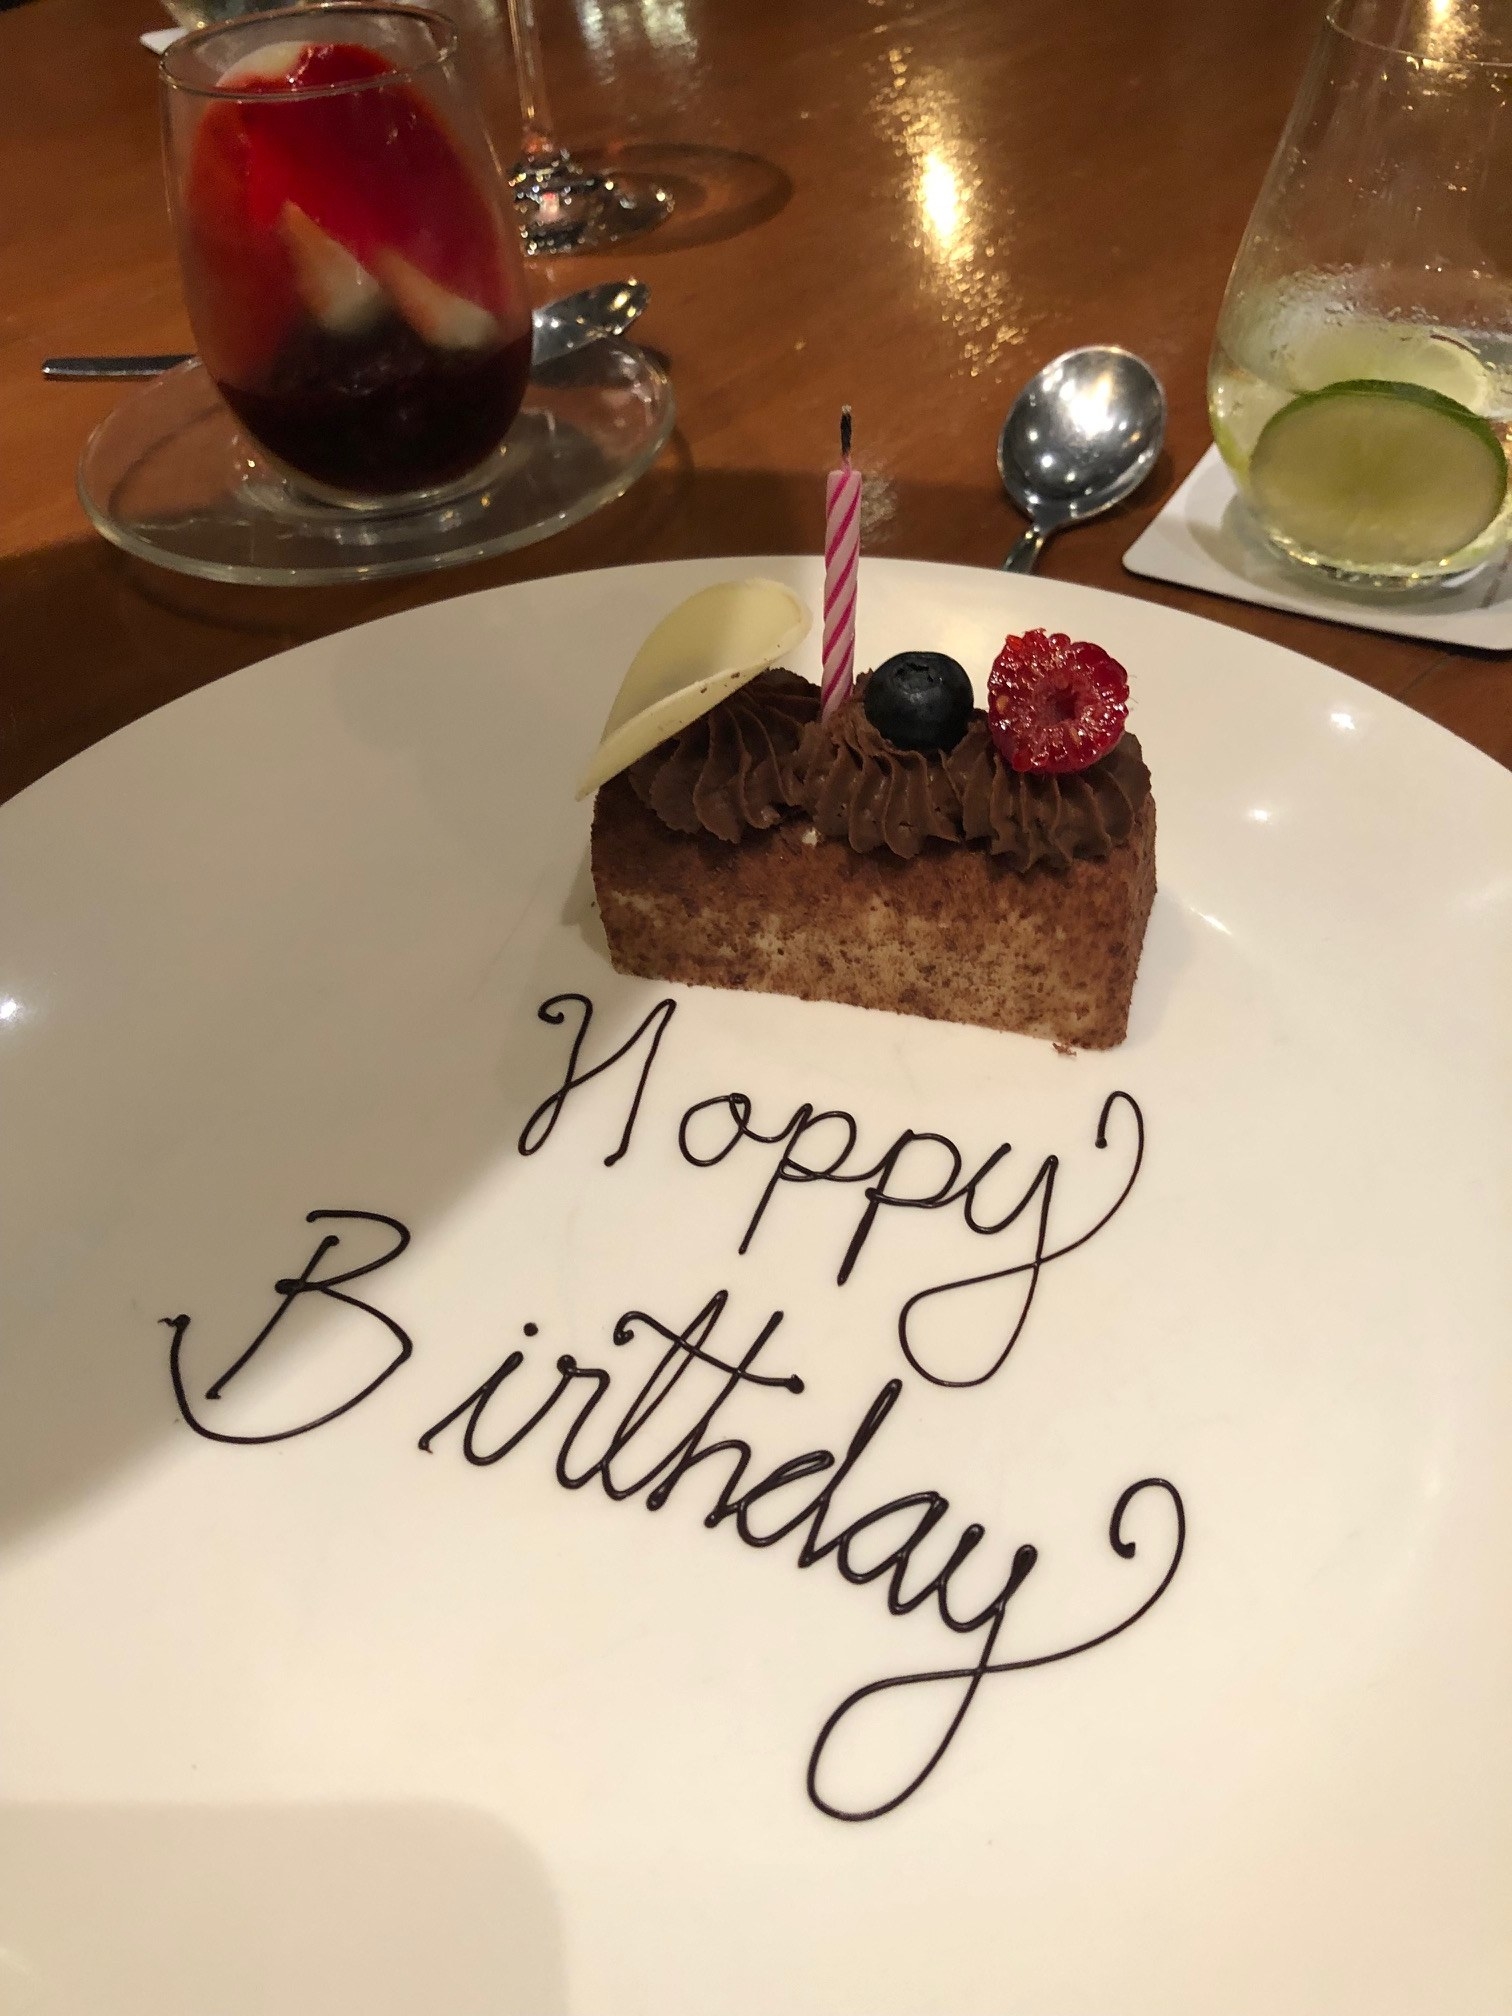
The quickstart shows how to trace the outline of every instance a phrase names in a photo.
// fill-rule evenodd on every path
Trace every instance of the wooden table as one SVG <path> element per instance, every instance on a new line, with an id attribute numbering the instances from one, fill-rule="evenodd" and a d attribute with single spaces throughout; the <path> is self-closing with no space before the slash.
<path id="1" fill-rule="evenodd" d="M 663 557 L 815 549 L 838 406 L 850 401 L 869 473 L 868 552 L 996 565 L 1022 526 L 998 490 L 992 451 L 1003 412 L 1026 375 L 1062 348 L 1118 340 L 1151 360 L 1171 396 L 1168 456 L 1132 506 L 1052 544 L 1044 572 L 1170 603 L 1300 649 L 1394 695 L 1512 763 L 1512 680 L 1501 660 L 1350 630 L 1133 580 L 1120 556 L 1206 447 L 1204 364 L 1226 273 L 1313 36 L 1320 0 L 788 0 L 641 0 L 639 5 L 543 0 L 557 110 L 568 139 L 649 149 L 680 181 L 680 217 L 627 253 L 534 264 L 541 297 L 632 269 L 654 288 L 643 339 L 671 359 L 682 427 L 655 471 L 619 503 L 573 531 L 507 559 L 422 580 L 366 589 L 244 590 L 199 584 L 128 561 L 89 531 L 74 496 L 73 469 L 84 435 L 121 395 L 117 387 L 44 385 L 37 368 L 46 352 L 188 348 L 160 180 L 154 64 L 135 37 L 163 19 L 151 0 L 35 0 L 0 17 L 0 798 L 152 707 L 249 661 L 397 607 L 529 575 Z M 725 212 L 697 194 L 717 183 L 738 198 Z M 501 58 L 492 102 L 509 105 Z"/>

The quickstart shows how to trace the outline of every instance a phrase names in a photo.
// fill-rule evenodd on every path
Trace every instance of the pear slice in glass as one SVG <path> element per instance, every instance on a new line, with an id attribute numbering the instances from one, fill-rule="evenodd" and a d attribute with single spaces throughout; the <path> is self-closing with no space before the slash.
<path id="1" fill-rule="evenodd" d="M 581 777 L 576 796 L 584 798 L 786 656 L 804 639 L 813 621 L 806 605 L 789 587 L 771 580 L 748 579 L 716 584 L 687 598 L 658 623 L 635 655 L 609 713 L 598 749 Z"/>

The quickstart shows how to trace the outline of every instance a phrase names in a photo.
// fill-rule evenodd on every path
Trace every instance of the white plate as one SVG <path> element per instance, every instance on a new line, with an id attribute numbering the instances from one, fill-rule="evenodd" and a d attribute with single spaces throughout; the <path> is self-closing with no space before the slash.
<path id="1" fill-rule="evenodd" d="M 964 2016 L 1501 2016 L 1512 2003 L 1512 1363 L 1506 1350 L 1512 783 L 1481 756 L 1405 710 L 1300 657 L 1144 603 L 983 572 L 868 562 L 862 583 L 861 662 L 913 643 L 949 649 L 980 673 L 1006 629 L 1040 623 L 1097 638 L 1127 661 L 1160 809 L 1160 886 L 1126 1047 L 1068 1058 L 1029 1040 L 788 1001 L 663 989 L 612 975 L 594 924 L 571 785 L 631 650 L 661 611 L 707 580 L 759 571 L 818 595 L 815 563 L 764 558 L 552 579 L 418 611 L 306 647 L 195 694 L 78 758 L 0 814 L 4 1393 L 0 1393 L 0 2009 L 123 2016 L 382 2016 L 397 2011 Z M 1039 1555 L 1004 1611 L 995 1660 L 937 1769 L 886 1816 L 846 1825 L 810 1801 L 805 1777 L 827 1717 L 875 1680 L 975 1665 L 991 1624 L 953 1634 L 930 1606 L 903 1618 L 825 1559 L 798 1573 L 799 1533 L 760 1551 L 705 1523 L 735 1457 L 692 1466 L 662 1511 L 554 1479 L 584 1380 L 493 1466 L 464 1460 L 460 1421 L 415 1445 L 516 1349 L 473 1445 L 490 1454 L 554 1389 L 561 1354 L 610 1373 L 603 1417 L 620 1420 L 657 1347 L 610 1336 L 631 1308 L 682 1329 L 721 1290 L 730 1300 L 707 1349 L 737 1359 L 781 1309 L 757 1368 L 805 1383 L 735 1390 L 709 1430 L 753 1445 L 746 1486 L 802 1451 L 844 1451 L 874 1398 L 902 1380 L 895 1406 L 833 1497 L 826 1534 L 907 1493 L 950 1501 L 906 1569 L 904 1596 L 925 1587 L 973 1520 L 987 1535 L 948 1587 L 958 1618 L 992 1605 L 1022 1544 Z M 955 1210 L 882 1209 L 848 1284 L 835 1283 L 865 1186 L 781 1184 L 743 1258 L 736 1249 L 778 1151 L 749 1143 L 708 1169 L 678 1153 L 684 1109 L 734 1090 L 771 1134 L 803 1103 L 852 1112 L 870 1163 L 907 1127 L 949 1135 L 972 1167 L 1011 1141 L 977 1213 L 999 1216 L 1055 1155 L 1048 1247 L 1076 1238 L 1127 1184 L 1143 1112 L 1144 1161 L 1123 1206 L 1090 1241 L 1044 1267 L 1013 1353 L 983 1385 L 931 1384 L 900 1353 L 898 1308 L 922 1288 L 1023 1263 L 1045 1187 L 1011 1229 L 978 1238 Z M 820 1798 L 858 1812 L 902 1791 L 967 1692 L 943 1680 L 868 1695 L 820 1756 Z M 414 1345 L 370 1396 L 313 1432 L 258 1442 L 340 1407 L 403 1355 L 396 1333 L 362 1310 L 307 1292 L 218 1400 L 207 1399 L 316 1248 L 315 1211 L 387 1213 L 413 1235 L 404 1254 L 349 1285 Z M 939 1376 L 988 1366 L 1024 1300 L 1024 1273 L 915 1307 L 913 1355 Z M 552 1027 L 537 1005 L 569 991 L 594 1000 L 586 1063 L 675 997 L 624 1160 L 607 1167 L 653 1035 L 516 1143 L 561 1076 L 577 1010 Z M 612 1473 L 649 1469 L 722 1385 L 695 1363 Z M 853 1570 L 898 1549 L 930 1502 L 855 1533 Z M 316 1273 L 382 1255 L 392 1235 L 349 1217 Z M 825 1488 L 818 1469 L 748 1509 L 763 1534 Z M 186 1315 L 185 1401 L 210 1441 L 174 1405 L 165 1318 Z M 940 1149 L 914 1149 L 893 1189 L 938 1183 Z M 810 1167 L 835 1153 L 836 1123 L 806 1143 Z M 689 1145 L 712 1154 L 719 1111 L 706 1110 Z M 591 1417 L 568 1467 L 604 1450 Z"/>

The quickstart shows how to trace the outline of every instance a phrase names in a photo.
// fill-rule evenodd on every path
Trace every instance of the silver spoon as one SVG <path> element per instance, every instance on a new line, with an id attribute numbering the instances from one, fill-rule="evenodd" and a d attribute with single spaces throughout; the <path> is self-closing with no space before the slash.
<path id="1" fill-rule="evenodd" d="M 605 335 L 623 335 L 644 311 L 649 301 L 649 285 L 632 279 L 607 282 L 566 296 L 533 311 L 532 368 L 548 365 Z"/>
<path id="2" fill-rule="evenodd" d="M 1163 444 L 1167 408 L 1161 383 L 1142 360 L 1121 348 L 1100 346 L 1068 351 L 1045 367 L 1019 394 L 1002 427 L 997 452 L 999 473 L 1007 495 L 1030 520 L 1030 526 L 1002 562 L 1004 571 L 1031 573 L 1048 538 L 1061 529 L 1107 511 L 1133 493 L 1153 467 Z"/>
<path id="3" fill-rule="evenodd" d="M 649 301 L 649 286 L 636 280 L 621 280 L 582 290 L 536 309 L 533 315 L 532 367 L 539 369 L 606 335 L 620 336 L 638 319 Z M 133 379 L 153 378 L 190 360 L 188 352 L 151 355 L 54 357 L 43 360 L 42 376 L 58 380 Z"/>

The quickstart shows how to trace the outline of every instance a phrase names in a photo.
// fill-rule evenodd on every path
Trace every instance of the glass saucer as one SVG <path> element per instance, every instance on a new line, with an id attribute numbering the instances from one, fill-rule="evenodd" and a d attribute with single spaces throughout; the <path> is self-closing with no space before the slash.
<path id="1" fill-rule="evenodd" d="M 329 505 L 304 492 L 245 438 L 198 360 L 184 364 L 125 399 L 93 432 L 79 461 L 78 490 L 86 514 L 104 537 L 141 559 L 182 573 L 220 581 L 286 586 L 377 579 L 459 565 L 538 541 L 575 523 L 621 495 L 647 470 L 669 437 L 675 422 L 675 399 L 667 376 L 633 344 L 604 337 L 532 377 L 524 404 L 500 451 L 468 483 L 421 507 L 357 509 Z"/>

